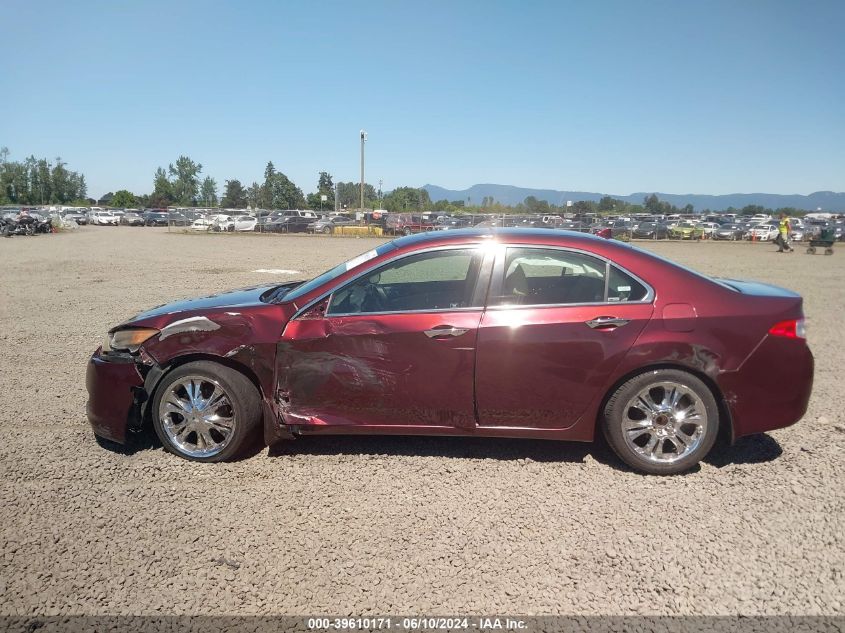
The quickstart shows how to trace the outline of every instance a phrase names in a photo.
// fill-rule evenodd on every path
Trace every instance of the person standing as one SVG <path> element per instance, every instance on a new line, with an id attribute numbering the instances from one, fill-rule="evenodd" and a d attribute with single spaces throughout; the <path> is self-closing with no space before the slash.
<path id="1" fill-rule="evenodd" d="M 789 238 L 791 231 L 791 226 L 788 218 L 785 213 L 781 213 L 780 216 L 778 228 L 778 235 L 776 241 L 779 247 L 778 252 L 791 252 L 794 250 L 789 244 Z"/>

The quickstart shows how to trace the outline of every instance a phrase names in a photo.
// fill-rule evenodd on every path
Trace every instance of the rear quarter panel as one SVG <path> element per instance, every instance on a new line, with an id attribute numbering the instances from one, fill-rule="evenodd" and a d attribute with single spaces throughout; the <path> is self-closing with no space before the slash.
<path id="1" fill-rule="evenodd" d="M 767 362 L 754 369 L 746 363 L 763 343 L 771 326 L 779 320 L 801 317 L 801 304 L 795 298 L 748 296 L 682 269 L 631 250 L 609 246 L 608 257 L 639 275 L 655 289 L 654 312 L 651 319 L 613 373 L 603 396 L 594 401 L 573 429 L 573 439 L 592 439 L 606 399 L 619 385 L 630 377 L 650 368 L 671 367 L 688 370 L 706 379 L 719 391 L 729 412 L 735 436 L 747 434 L 748 429 L 766 427 L 750 420 L 750 402 L 760 397 L 769 387 L 754 388 L 746 378 L 754 371 L 761 371 Z M 795 398 L 787 398 L 790 412 L 800 409 L 804 388 Z"/>

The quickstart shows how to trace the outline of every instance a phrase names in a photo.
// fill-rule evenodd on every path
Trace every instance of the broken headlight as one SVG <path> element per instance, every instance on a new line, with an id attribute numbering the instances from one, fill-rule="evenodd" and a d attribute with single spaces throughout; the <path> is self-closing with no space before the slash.
<path id="1" fill-rule="evenodd" d="M 151 337 L 159 333 L 159 330 L 152 328 L 133 328 L 115 331 L 107 335 L 102 347 L 104 352 L 113 351 L 122 351 L 137 352 L 140 346 Z"/>

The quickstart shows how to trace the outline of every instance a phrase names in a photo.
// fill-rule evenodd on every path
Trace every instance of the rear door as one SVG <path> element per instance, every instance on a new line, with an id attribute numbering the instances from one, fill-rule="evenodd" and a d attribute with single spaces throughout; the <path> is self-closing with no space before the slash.
<path id="1" fill-rule="evenodd" d="M 549 429 L 563 429 L 573 425 L 594 398 L 604 391 L 609 375 L 634 343 L 652 314 L 652 291 L 644 282 L 604 260 L 583 252 L 545 247 L 510 247 L 499 252 L 493 273 L 488 304 L 479 328 L 476 379 L 478 423 L 483 427 L 525 427 Z"/>
<path id="2" fill-rule="evenodd" d="M 399 258 L 344 285 L 321 302 L 290 321 L 278 346 L 278 372 L 283 414 L 287 424 L 312 425 L 438 427 L 475 428 L 473 382 L 477 336 L 492 259 L 483 267 L 484 254 L 477 246 L 434 250 Z"/>

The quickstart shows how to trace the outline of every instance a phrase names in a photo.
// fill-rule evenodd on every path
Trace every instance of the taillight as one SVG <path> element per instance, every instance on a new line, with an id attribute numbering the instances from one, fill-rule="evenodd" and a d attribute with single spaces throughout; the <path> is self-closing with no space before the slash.
<path id="1" fill-rule="evenodd" d="M 770 328 L 769 333 L 770 335 L 796 339 L 806 339 L 805 319 L 800 319 L 781 321 Z"/>

